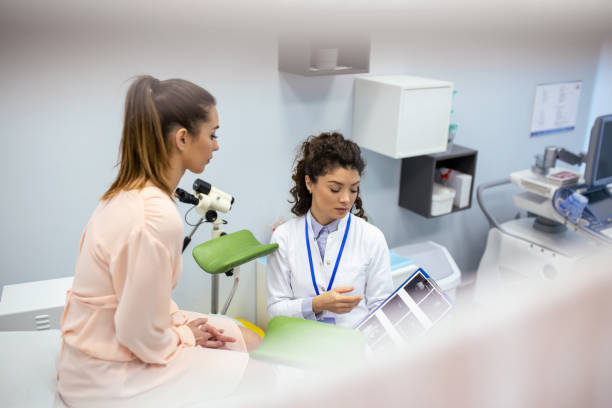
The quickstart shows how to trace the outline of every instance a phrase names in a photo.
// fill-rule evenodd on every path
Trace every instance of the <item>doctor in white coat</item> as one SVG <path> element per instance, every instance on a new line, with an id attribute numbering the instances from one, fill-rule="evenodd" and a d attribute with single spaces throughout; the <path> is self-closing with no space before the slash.
<path id="1" fill-rule="evenodd" d="M 281 315 L 322 321 L 346 327 L 352 327 L 364 318 L 393 291 L 390 267 L 389 250 L 384 236 L 380 230 L 367 222 L 359 195 L 360 176 L 365 166 L 358 146 L 338 133 L 324 133 L 318 136 L 308 138 L 301 146 L 292 178 L 295 184 L 291 191 L 294 201 L 292 212 L 298 216 L 280 225 L 273 233 L 271 241 L 279 244 L 279 249 L 268 257 L 267 274 L 267 288 L 268 292 L 267 309 L 270 317 Z"/>

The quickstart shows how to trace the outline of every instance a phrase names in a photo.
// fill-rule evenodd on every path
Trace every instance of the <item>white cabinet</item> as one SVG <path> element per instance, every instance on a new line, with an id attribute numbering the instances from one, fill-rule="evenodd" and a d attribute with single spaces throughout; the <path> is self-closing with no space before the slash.
<path id="1" fill-rule="evenodd" d="M 0 301 L 0 331 L 24 331 L 56 329 L 60 329 L 60 322 L 66 300 L 66 293 L 72 287 L 73 277 L 69 277 L 7 285 L 2 288 L 2 295 Z"/>
<path id="2" fill-rule="evenodd" d="M 410 76 L 396 75 L 398 76 L 374 76 L 355 79 L 353 119 L 353 140 L 362 147 L 395 158 L 404 158 L 445 151 L 447 144 L 452 97 L 453 84 L 449 82 Z"/>

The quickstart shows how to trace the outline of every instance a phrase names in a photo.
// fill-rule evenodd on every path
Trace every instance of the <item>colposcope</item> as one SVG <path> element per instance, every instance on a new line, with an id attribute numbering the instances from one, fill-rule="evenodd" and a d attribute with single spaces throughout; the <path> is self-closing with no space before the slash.
<path id="1" fill-rule="evenodd" d="M 181 202 L 194 205 L 196 210 L 201 217 L 194 227 L 189 235 L 184 238 L 182 251 L 184 251 L 191 241 L 193 236 L 201 224 L 208 222 L 213 223 L 212 240 L 227 234 L 219 226 L 228 222 L 218 217 L 218 212 L 227 213 L 231 208 L 235 200 L 233 196 L 219 189 L 214 187 L 209 183 L 200 179 L 196 179 L 193 184 L 193 192 L 190 193 L 180 188 L 176 189 L 174 195 Z M 218 274 L 211 274 L 211 313 L 218 313 L 219 278 Z M 238 274 L 236 273 L 234 277 L 234 284 L 227 300 L 221 312 L 223 315 L 227 311 L 239 282 Z M 226 276 L 234 276 L 234 268 L 225 272 Z"/>
<path id="2" fill-rule="evenodd" d="M 193 184 L 193 192 L 190 193 L 180 188 L 175 189 L 175 197 L 181 202 L 194 205 L 196 210 L 201 217 L 199 221 L 194 226 L 190 234 L 184 238 L 183 247 L 183 252 L 189 244 L 193 235 L 202 223 L 207 222 L 213 223 L 212 239 L 226 234 L 218 227 L 222 224 L 227 223 L 227 221 L 219 219 L 217 212 L 227 213 L 231 208 L 235 200 L 233 196 L 219 189 L 214 187 L 209 183 L 200 179 L 196 179 Z M 228 272 L 228 276 L 231 276 L 231 272 Z"/>

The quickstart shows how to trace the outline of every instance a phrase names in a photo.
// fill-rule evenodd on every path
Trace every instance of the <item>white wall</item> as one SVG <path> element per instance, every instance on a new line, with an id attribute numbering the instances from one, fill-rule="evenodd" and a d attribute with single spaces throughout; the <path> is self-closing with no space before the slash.
<path id="1" fill-rule="evenodd" d="M 100 196 L 113 180 L 120 136 L 123 99 L 131 76 L 148 73 L 163 78 L 176 77 L 187 78 L 209 89 L 217 97 L 220 116 L 219 142 L 221 146 L 203 177 L 237 197 L 226 231 L 250 228 L 262 241 L 277 208 L 266 203 L 279 203 L 284 199 L 286 172 L 277 171 L 280 166 L 289 167 L 287 152 L 290 142 L 279 141 L 275 36 L 264 33 L 236 34 L 189 30 L 179 33 L 144 32 L 138 35 L 85 33 L 76 34 L 29 33 L 2 46 L 2 106 L 0 122 L 4 124 L 4 156 L 0 164 L 5 198 L 0 206 L 3 217 L 1 256 L 3 261 L 0 285 L 72 275 L 80 235 Z M 209 307 L 208 277 L 187 254 L 183 277 L 175 295 L 180 304 L 192 309 L 203 310 Z M 246 315 L 254 308 L 254 277 L 246 269 L 239 296 L 248 297 Z M 194 244 L 210 238 L 210 226 L 203 226 L 194 238 Z M 189 174 L 182 181 L 181 186 L 188 190 L 196 176 Z M 187 206 L 180 205 L 182 214 Z"/>
<path id="2" fill-rule="evenodd" d="M 581 151 L 590 123 L 587 119 L 599 54 L 599 42 L 594 37 L 570 35 L 564 37 L 557 34 L 546 37 L 541 34 L 525 35 L 513 32 L 503 34 L 472 32 L 379 31 L 372 36 L 371 74 L 408 74 L 452 81 L 458 91 L 455 99 L 453 121 L 460 124 L 456 142 L 478 150 L 475 184 L 507 177 L 510 172 L 530 167 L 535 154 L 542 153 L 547 145 L 558 145 L 574 151 Z M 426 219 L 398 206 L 398 191 L 401 162 L 370 151 L 364 151 L 368 164 L 362 184 L 365 208 L 374 223 L 384 231 L 390 246 L 431 239 L 447 246 L 464 272 L 471 272 L 476 269 L 484 247 L 488 225 L 474 198 L 471 210 L 433 219 Z M 281 73 L 281 120 L 288 134 L 301 136 L 329 129 L 337 129 L 351 135 L 351 102 L 353 87 L 353 77 L 306 78 Z M 574 131 L 533 138 L 529 137 L 535 87 L 539 83 L 570 80 L 584 80 L 576 127 Z M 506 221 L 518 211 L 511 204 L 509 193 L 513 188 L 502 188 L 485 195 L 494 214 Z"/>
<path id="3" fill-rule="evenodd" d="M 599 61 L 596 78 L 596 85 L 593 96 L 590 115 L 591 123 L 599 116 L 612 113 L 612 35 L 602 42 Z"/>
<path id="4" fill-rule="evenodd" d="M 237 197 L 226 231 L 248 228 L 262 241 L 268 241 L 271 225 L 280 215 L 289 216 L 290 173 L 296 148 L 306 136 L 335 128 L 351 136 L 353 76 L 307 78 L 278 72 L 275 34 L 270 30 L 230 31 L 217 24 L 213 27 L 204 21 L 199 25 L 100 30 L 71 29 L 67 24 L 60 30 L 14 25 L 4 29 L 0 50 L 1 106 L 0 121 L 3 125 L 3 158 L 0 162 L 4 199 L 0 205 L 2 217 L 0 285 L 72 275 L 81 232 L 101 195 L 113 179 L 120 133 L 123 98 L 132 75 L 149 73 L 161 78 L 182 77 L 202 85 L 217 97 L 221 123 L 220 147 L 203 178 Z M 478 33 L 388 32 L 377 30 L 372 37 L 371 74 L 405 73 L 453 81 L 457 89 L 454 120 L 460 125 L 456 142 L 479 150 L 476 184 L 507 176 L 508 172 L 530 166 L 534 155 L 551 143 L 581 151 L 589 125 L 589 110 L 599 58 L 600 42 L 592 36 L 499 35 Z M 373 223 L 383 230 L 391 246 L 432 239 L 447 246 L 463 271 L 475 270 L 483 250 L 488 227 L 475 202 L 470 210 L 429 221 L 397 206 L 400 162 L 364 150 L 368 164 L 362 186 L 365 207 Z M 583 79 L 584 83 L 577 125 L 573 132 L 530 139 L 528 135 L 536 83 Z M 186 309 L 205 311 L 209 310 L 209 279 L 186 254 L 183 275 L 174 297 Z M 241 286 L 230 314 L 254 320 L 254 266 L 243 267 Z M 490 194 L 492 210 L 506 218 L 515 212 L 507 195 Z M 210 227 L 202 227 L 193 240 L 197 243 L 209 238 Z M 180 186 L 188 190 L 196 176 L 187 174 Z M 221 300 L 231 284 L 229 279 L 223 279 Z M 187 208 L 179 205 L 182 214 Z"/>

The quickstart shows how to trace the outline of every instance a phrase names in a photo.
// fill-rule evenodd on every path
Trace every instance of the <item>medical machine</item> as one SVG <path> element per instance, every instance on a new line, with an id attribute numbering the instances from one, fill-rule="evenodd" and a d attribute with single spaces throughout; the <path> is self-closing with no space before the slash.
<path id="1" fill-rule="evenodd" d="M 533 168 L 512 173 L 510 178 L 480 185 L 477 190 L 477 199 L 480 207 L 491 225 L 486 248 L 478 268 L 476 283 L 476 298 L 483 301 L 492 285 L 512 285 L 528 278 L 553 279 L 563 273 L 570 273 L 577 268 L 584 259 L 602 247 L 612 245 L 612 196 L 608 187 L 612 180 L 612 114 L 597 118 L 592 128 L 588 154 L 575 154 L 559 147 L 547 147 L 543 155 L 537 155 Z M 486 189 L 511 182 L 525 191 L 513 196 L 514 205 L 527 212 L 529 217 L 516 219 L 500 224 L 493 218 L 484 205 L 482 195 Z M 573 172 L 566 169 L 555 167 L 557 159 L 573 165 L 586 164 L 585 177 L 571 177 Z M 564 179 L 570 180 L 567 184 Z"/>
<path id="2" fill-rule="evenodd" d="M 612 114 L 597 118 L 593 127 L 589 147 L 589 156 L 587 157 L 585 173 L 586 190 L 582 193 L 588 199 L 588 204 L 585 210 L 585 216 L 583 217 L 589 224 L 592 230 L 602 233 L 608 237 L 612 238 L 612 195 L 607 186 L 612 183 Z"/>
<path id="3" fill-rule="evenodd" d="M 264 256 L 278 249 L 278 244 L 262 245 L 249 230 L 243 230 L 227 234 L 219 227 L 223 224 L 227 224 L 226 220 L 219 218 L 217 212 L 227 213 L 231 208 L 235 200 L 232 196 L 214 187 L 211 184 L 197 178 L 193 184 L 193 192 L 189 193 L 179 188 L 175 190 L 175 195 L 181 202 L 192 204 L 200 216 L 199 221 L 195 224 L 188 224 L 194 227 L 189 235 L 185 237 L 183 244 L 183 252 L 189 244 L 195 232 L 202 223 L 209 222 L 213 224 L 212 239 L 195 247 L 192 252 L 195 260 L 202 269 L 211 275 L 211 313 L 216 314 L 219 310 L 219 274 L 223 273 L 227 276 L 234 276 L 234 283 L 226 301 L 220 313 L 224 315 L 227 311 L 235 293 L 239 282 L 239 266 L 259 257 Z"/>

